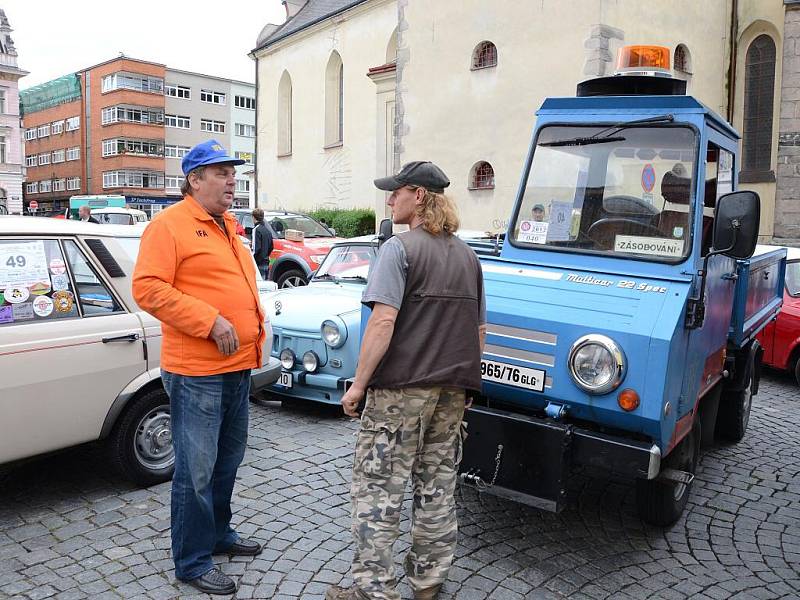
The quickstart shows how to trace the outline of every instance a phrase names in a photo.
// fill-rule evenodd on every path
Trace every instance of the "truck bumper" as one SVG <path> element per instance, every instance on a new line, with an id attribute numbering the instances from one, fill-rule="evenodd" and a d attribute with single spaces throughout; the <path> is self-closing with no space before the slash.
<path id="1" fill-rule="evenodd" d="M 463 482 L 474 484 L 480 489 L 543 509 L 558 512 L 563 508 L 566 495 L 566 485 L 572 467 L 579 465 L 597 467 L 630 477 L 650 479 L 657 477 L 660 469 L 661 453 L 656 444 L 596 432 L 552 420 L 481 407 L 473 407 L 464 415 L 468 425 L 468 438 L 465 443 L 460 475 Z"/>

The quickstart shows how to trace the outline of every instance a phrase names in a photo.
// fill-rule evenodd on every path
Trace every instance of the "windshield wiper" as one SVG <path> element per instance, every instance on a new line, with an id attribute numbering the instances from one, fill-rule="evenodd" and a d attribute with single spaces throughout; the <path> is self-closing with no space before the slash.
<path id="1" fill-rule="evenodd" d="M 347 276 L 343 277 L 339 277 L 340 280 L 355 280 L 365 282 L 367 282 L 367 278 L 363 276 Z"/>
<path id="2" fill-rule="evenodd" d="M 576 146 L 610 142 L 625 141 L 624 137 L 616 136 L 612 135 L 622 130 L 639 125 L 667 122 L 672 123 L 675 117 L 671 114 L 666 114 L 652 117 L 617 123 L 607 127 L 591 136 L 574 138 L 541 143 L 540 146 L 558 147 L 559 146 Z"/>
<path id="3" fill-rule="evenodd" d="M 335 281 L 337 279 L 333 275 L 326 273 L 322 274 L 313 276 L 313 279 L 318 280 L 331 280 Z"/>

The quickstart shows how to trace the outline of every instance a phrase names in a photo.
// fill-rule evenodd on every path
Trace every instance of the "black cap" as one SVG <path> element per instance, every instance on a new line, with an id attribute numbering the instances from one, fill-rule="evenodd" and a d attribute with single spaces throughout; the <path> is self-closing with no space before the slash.
<path id="1" fill-rule="evenodd" d="M 385 191 L 393 191 L 407 185 L 423 187 L 428 190 L 435 193 L 443 193 L 445 188 L 450 185 L 450 181 L 442 170 L 432 162 L 426 161 L 416 161 L 405 164 L 400 172 L 395 175 L 374 180 L 375 187 Z"/>

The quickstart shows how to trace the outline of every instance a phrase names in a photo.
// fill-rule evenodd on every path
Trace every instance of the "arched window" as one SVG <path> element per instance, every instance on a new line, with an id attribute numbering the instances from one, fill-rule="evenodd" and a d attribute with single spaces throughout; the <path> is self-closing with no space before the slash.
<path id="1" fill-rule="evenodd" d="M 397 50 L 398 38 L 397 29 L 396 27 L 391 36 L 387 45 L 386 58 L 385 64 L 395 63 L 397 59 Z"/>
<path id="2" fill-rule="evenodd" d="M 771 180 L 772 176 L 770 171 L 771 163 L 774 89 L 776 54 L 776 45 L 770 36 L 763 34 L 755 38 L 748 48 L 745 61 L 743 144 L 743 178 L 748 181 L 760 181 Z"/>
<path id="3" fill-rule="evenodd" d="M 284 71 L 279 83 L 278 90 L 278 113 L 277 117 L 278 131 L 278 146 L 277 151 L 278 155 L 287 155 L 292 153 L 292 85 L 291 78 L 288 72 Z"/>
<path id="4" fill-rule="evenodd" d="M 675 48 L 673 64 L 674 70 L 680 75 L 691 75 L 691 57 L 688 49 L 684 44 L 680 44 Z"/>
<path id="5" fill-rule="evenodd" d="M 337 145 L 343 142 L 343 62 L 338 52 L 333 51 L 330 57 L 326 68 L 325 85 L 325 146 Z"/>
<path id="6" fill-rule="evenodd" d="M 497 48 L 491 41 L 483 41 L 476 46 L 473 52 L 472 61 L 472 70 L 493 67 L 497 66 Z"/>
<path id="7" fill-rule="evenodd" d="M 485 161 L 480 161 L 473 166 L 471 172 L 469 189 L 493 189 L 495 186 L 495 176 L 493 168 L 491 164 Z"/>

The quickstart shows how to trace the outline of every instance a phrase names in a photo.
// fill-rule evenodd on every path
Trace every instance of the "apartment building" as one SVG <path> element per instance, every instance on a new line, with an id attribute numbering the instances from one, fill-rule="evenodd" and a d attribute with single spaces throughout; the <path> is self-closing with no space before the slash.
<path id="1" fill-rule="evenodd" d="M 4 11 L 0 8 L 0 214 L 8 212 L 19 214 L 22 210 L 22 196 L 23 172 L 22 145 L 18 107 L 18 81 L 28 73 L 17 66 L 18 55 L 10 34 L 12 30 Z"/>
<path id="2" fill-rule="evenodd" d="M 255 94 L 253 84 L 172 69 L 160 64 L 121 56 L 68 76 L 22 91 L 20 95 L 26 142 L 26 164 L 28 168 L 24 193 L 25 210 L 36 199 L 40 212 L 66 209 L 70 196 L 77 194 L 120 194 L 125 196 L 130 207 L 142 209 L 152 216 L 166 206 L 179 200 L 182 181 L 181 160 L 193 145 L 211 138 L 217 139 L 233 152 L 234 145 L 243 157 L 248 151 L 252 161 L 255 138 Z M 249 178 L 237 175 L 236 206 L 249 206 Z M 236 170 L 244 172 L 249 166 L 244 165 Z M 249 103 L 249 108 L 238 107 Z"/>

